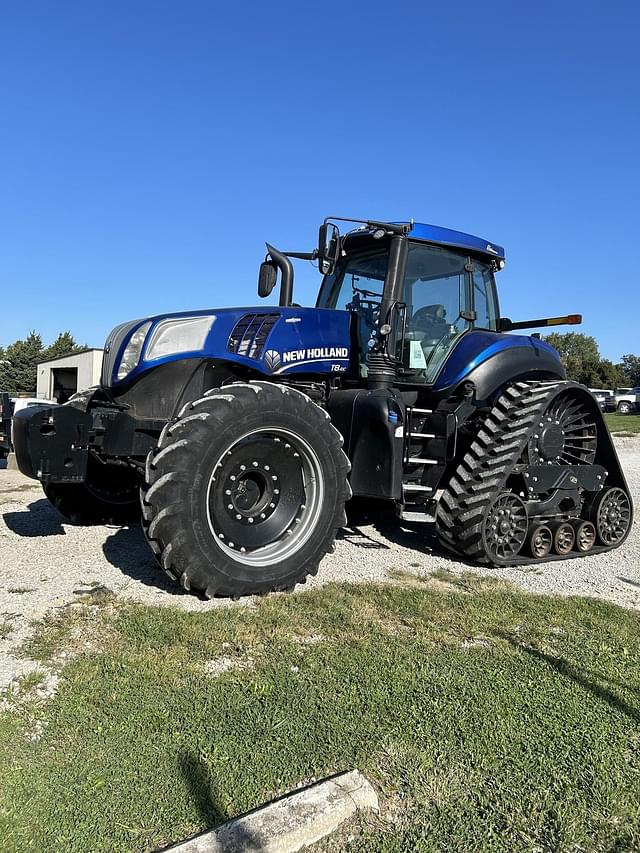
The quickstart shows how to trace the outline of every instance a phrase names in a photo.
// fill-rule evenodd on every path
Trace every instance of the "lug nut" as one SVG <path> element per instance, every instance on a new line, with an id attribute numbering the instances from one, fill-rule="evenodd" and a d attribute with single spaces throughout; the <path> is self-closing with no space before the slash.
<path id="1" fill-rule="evenodd" d="M 240 470 L 242 471 L 246 470 L 246 466 L 244 465 L 240 465 Z"/>
<path id="2" fill-rule="evenodd" d="M 258 467 L 258 463 L 257 461 L 253 461 L 252 465 L 254 466 L 252 467 Z"/>
<path id="3" fill-rule="evenodd" d="M 237 520 L 241 520 L 242 519 L 242 515 L 240 514 L 236 514 L 236 516 L 235 516 Z"/>
<path id="4" fill-rule="evenodd" d="M 228 504 L 228 509 L 231 510 L 233 509 L 233 504 Z"/>
<path id="5" fill-rule="evenodd" d="M 249 523 L 252 524 L 254 523 L 254 519 L 251 517 L 249 517 L 248 520 Z"/>

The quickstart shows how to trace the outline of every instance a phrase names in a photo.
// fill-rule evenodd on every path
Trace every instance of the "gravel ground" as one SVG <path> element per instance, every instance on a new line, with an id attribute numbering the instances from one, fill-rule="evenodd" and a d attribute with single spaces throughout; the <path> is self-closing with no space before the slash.
<path id="1" fill-rule="evenodd" d="M 202 601 L 174 586 L 155 564 L 138 528 L 103 527 L 79 528 L 66 524 L 44 497 L 39 484 L 7 469 L 0 470 L 0 690 L 37 666 L 17 653 L 30 632 L 32 623 L 43 618 L 48 611 L 67 606 L 98 587 L 105 587 L 123 599 L 159 606 L 176 606 L 188 610 L 204 610 L 231 605 L 225 600 Z M 640 523 L 636 518 L 631 534 L 623 547 L 608 554 L 544 564 L 526 569 L 487 569 L 458 562 L 440 551 L 432 535 L 423 525 L 399 524 L 392 520 L 378 519 L 374 524 L 368 523 L 341 531 L 335 554 L 327 556 L 320 566 L 319 576 L 308 582 L 307 587 L 320 586 L 331 581 L 383 581 L 398 569 L 425 576 L 439 568 L 455 573 L 472 572 L 508 580 L 531 592 L 596 596 L 626 607 L 640 609 Z M 640 438 L 618 439 L 616 444 L 637 507 L 640 502 Z M 251 606 L 251 598 L 235 606 Z"/>

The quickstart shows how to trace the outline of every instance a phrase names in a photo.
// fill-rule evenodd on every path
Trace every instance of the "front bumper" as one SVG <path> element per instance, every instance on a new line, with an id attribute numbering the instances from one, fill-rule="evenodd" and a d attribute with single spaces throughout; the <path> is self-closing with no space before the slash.
<path id="1" fill-rule="evenodd" d="M 93 420 L 90 414 L 74 407 L 65 405 L 29 407 L 17 413 L 13 418 L 12 439 L 18 467 L 23 474 L 46 483 L 55 482 L 80 482 L 85 481 L 88 461 L 90 435 L 93 425 Z"/>

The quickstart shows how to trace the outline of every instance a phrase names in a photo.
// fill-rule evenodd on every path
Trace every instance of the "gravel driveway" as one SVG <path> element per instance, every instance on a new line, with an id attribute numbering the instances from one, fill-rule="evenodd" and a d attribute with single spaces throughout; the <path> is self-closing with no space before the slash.
<path id="1" fill-rule="evenodd" d="M 42 619 L 48 611 L 73 603 L 93 588 L 103 585 L 121 598 L 158 606 L 172 605 L 189 610 L 203 610 L 230 605 L 226 600 L 201 601 L 172 584 L 155 564 L 138 528 L 105 527 L 79 528 L 66 524 L 44 497 L 39 484 L 5 468 L 0 471 L 0 689 L 36 665 L 14 654 L 31 630 L 32 621 Z M 443 553 L 426 527 L 381 520 L 342 531 L 334 554 L 327 556 L 320 566 L 319 576 L 306 586 L 319 586 L 330 581 L 383 581 L 398 569 L 424 575 L 441 568 L 454 573 L 473 572 L 506 579 L 532 592 L 585 595 L 599 597 L 626 607 L 640 609 L 640 523 L 636 518 L 630 537 L 622 548 L 607 554 L 540 565 L 527 569 L 488 569 L 462 564 Z M 616 441 L 636 506 L 640 505 L 640 438 Z"/>

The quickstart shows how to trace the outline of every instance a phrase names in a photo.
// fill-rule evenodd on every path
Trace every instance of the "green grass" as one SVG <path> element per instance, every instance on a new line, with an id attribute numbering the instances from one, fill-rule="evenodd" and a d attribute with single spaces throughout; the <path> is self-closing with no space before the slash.
<path id="1" fill-rule="evenodd" d="M 347 851 L 543 850 L 628 851 L 640 849 L 640 619 L 637 614 L 592 600 L 528 596 L 501 584 L 439 574 L 434 580 L 389 586 L 334 586 L 296 596 L 270 596 L 253 607 L 238 606 L 198 614 L 136 606 L 76 607 L 42 626 L 29 651 L 44 662 L 62 649 L 75 656 L 65 668 L 56 696 L 43 705 L 33 701 L 0 715 L 0 849 L 4 851 L 147 851 L 181 838 L 262 803 L 303 781 L 357 766 L 373 781 L 381 795 L 382 815 L 363 820 L 351 840 L 346 834 L 328 846 Z M 214 678 L 207 673 L 206 662 L 225 657 L 241 664 Z M 39 741 L 27 739 L 36 719 L 44 723 Z"/>
<path id="2" fill-rule="evenodd" d="M 615 413 L 605 413 L 604 417 L 610 432 L 618 434 L 627 434 L 631 435 L 640 434 L 640 414 L 633 414 L 623 415 Z"/>

